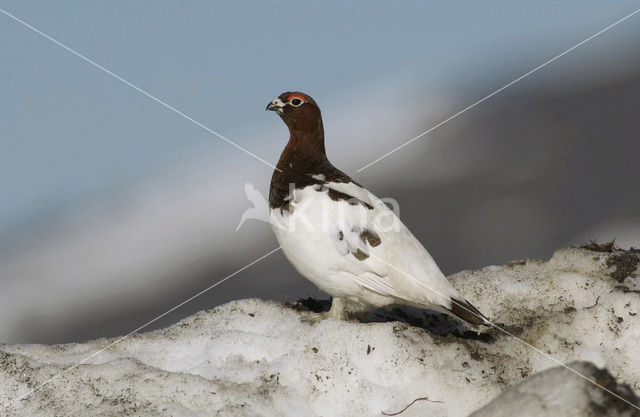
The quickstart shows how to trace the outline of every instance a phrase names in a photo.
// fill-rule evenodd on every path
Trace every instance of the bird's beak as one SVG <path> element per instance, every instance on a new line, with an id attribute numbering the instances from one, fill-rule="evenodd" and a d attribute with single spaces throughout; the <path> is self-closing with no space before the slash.
<path id="1" fill-rule="evenodd" d="M 280 98 L 277 98 L 273 100 L 267 105 L 266 110 L 276 111 L 279 115 L 282 115 L 285 104 Z"/>

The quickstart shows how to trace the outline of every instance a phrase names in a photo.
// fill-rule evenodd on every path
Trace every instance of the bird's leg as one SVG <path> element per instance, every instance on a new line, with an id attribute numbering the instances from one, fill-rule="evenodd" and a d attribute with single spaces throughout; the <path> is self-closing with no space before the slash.
<path id="1" fill-rule="evenodd" d="M 347 304 L 345 300 L 341 298 L 334 297 L 332 301 L 332 305 L 327 315 L 327 318 L 333 318 L 339 320 L 347 320 L 348 317 Z"/>
<path id="2" fill-rule="evenodd" d="M 348 320 L 348 314 L 346 302 L 343 299 L 334 297 L 332 303 L 330 310 L 328 312 L 318 313 L 310 313 L 302 318 L 302 321 L 313 323 L 318 323 L 325 319 L 331 318 L 339 320 Z"/>

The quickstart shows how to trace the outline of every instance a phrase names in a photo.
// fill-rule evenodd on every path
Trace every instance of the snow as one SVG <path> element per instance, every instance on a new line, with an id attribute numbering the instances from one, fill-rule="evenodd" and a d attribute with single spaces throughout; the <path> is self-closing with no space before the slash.
<path id="1" fill-rule="evenodd" d="M 27 396 L 0 410 L 0 415 L 56 416 L 61 415 L 89 416 L 112 415 L 161 416 L 378 416 L 399 411 L 419 397 L 428 397 L 430 401 L 417 401 L 400 416 L 466 416 L 495 399 L 504 403 L 498 408 L 508 410 L 523 393 L 521 388 L 509 387 L 522 381 L 544 399 L 555 393 L 577 393 L 581 386 L 590 386 L 590 402 L 597 393 L 602 393 L 601 404 L 607 394 L 563 368 L 532 376 L 559 365 L 513 338 L 494 329 L 484 330 L 481 336 L 461 330 L 453 318 L 407 310 L 411 324 L 389 320 L 405 313 L 373 314 L 374 322 L 360 323 L 326 320 L 316 326 L 301 322 L 299 309 L 270 301 L 251 299 L 232 302 L 194 315 L 166 329 L 130 336 Z M 637 395 L 640 390 L 640 364 L 638 354 L 640 291 L 636 275 L 619 282 L 609 275 L 615 269 L 606 265 L 611 254 L 577 249 L 559 250 L 550 261 L 520 261 L 475 271 L 464 271 L 449 277 L 453 285 L 496 324 L 564 363 L 587 360 L 607 369 L 619 383 L 628 385 Z M 100 339 L 84 343 L 61 345 L 0 345 L 0 400 L 4 405 L 116 340 Z M 581 363 L 575 365 L 589 377 L 600 375 L 593 365 Z M 576 407 L 583 397 L 572 395 L 566 406 Z M 565 402 L 555 399 L 552 406 L 558 416 Z M 477 416 L 495 415 L 481 410 Z M 623 404 L 619 410 L 629 410 L 631 406 Z"/>
<path id="2" fill-rule="evenodd" d="M 629 407 L 622 401 L 576 375 L 564 367 L 558 367 L 542 372 L 523 381 L 508 389 L 488 405 L 473 413 L 470 417 L 509 417 L 513 416 L 530 417 L 550 416 L 579 417 L 591 416 L 596 417 L 605 415 L 610 416 L 631 416 L 640 414 L 633 407 Z M 628 389 L 616 383 L 610 374 L 604 370 L 600 370 L 592 364 L 585 362 L 574 362 L 568 365 L 580 373 L 596 381 L 625 399 L 632 400 L 632 395 Z"/>

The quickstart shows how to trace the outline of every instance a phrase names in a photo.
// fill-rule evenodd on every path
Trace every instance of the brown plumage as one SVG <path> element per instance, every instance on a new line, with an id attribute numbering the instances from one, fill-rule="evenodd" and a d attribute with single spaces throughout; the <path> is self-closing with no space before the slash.
<path id="1" fill-rule="evenodd" d="M 355 183 L 350 177 L 332 165 L 327 158 L 324 143 L 324 133 L 320 109 L 312 98 L 302 93 L 296 92 L 285 92 L 276 99 L 286 103 L 297 98 L 304 100 L 304 104 L 297 107 L 290 105 L 278 107 L 271 102 L 266 109 L 276 111 L 288 127 L 290 132 L 290 138 L 282 153 L 277 165 L 278 170 L 274 170 L 271 182 L 269 200 L 270 208 L 281 208 L 287 205 L 285 198 L 289 195 L 289 184 L 295 184 L 295 189 L 301 189 L 310 185 L 321 185 L 326 182 Z M 353 197 L 332 190 L 331 198 L 348 200 Z M 310 174 L 318 174 L 323 173 L 323 179 L 313 178 Z"/>
<path id="2" fill-rule="evenodd" d="M 452 299 L 451 312 L 460 318 L 466 321 L 475 325 L 487 325 L 488 319 L 476 308 L 465 300 L 456 299 Z"/>

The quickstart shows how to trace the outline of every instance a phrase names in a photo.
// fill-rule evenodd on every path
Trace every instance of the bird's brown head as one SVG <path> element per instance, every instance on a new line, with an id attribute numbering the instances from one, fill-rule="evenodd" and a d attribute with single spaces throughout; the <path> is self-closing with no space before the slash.
<path id="1" fill-rule="evenodd" d="M 272 101 L 267 105 L 266 110 L 271 110 L 276 112 L 283 120 L 288 127 L 291 133 L 297 132 L 300 133 L 314 132 L 319 129 L 322 130 L 322 121 L 320 109 L 314 100 L 309 96 L 300 92 L 285 92 Z"/>

